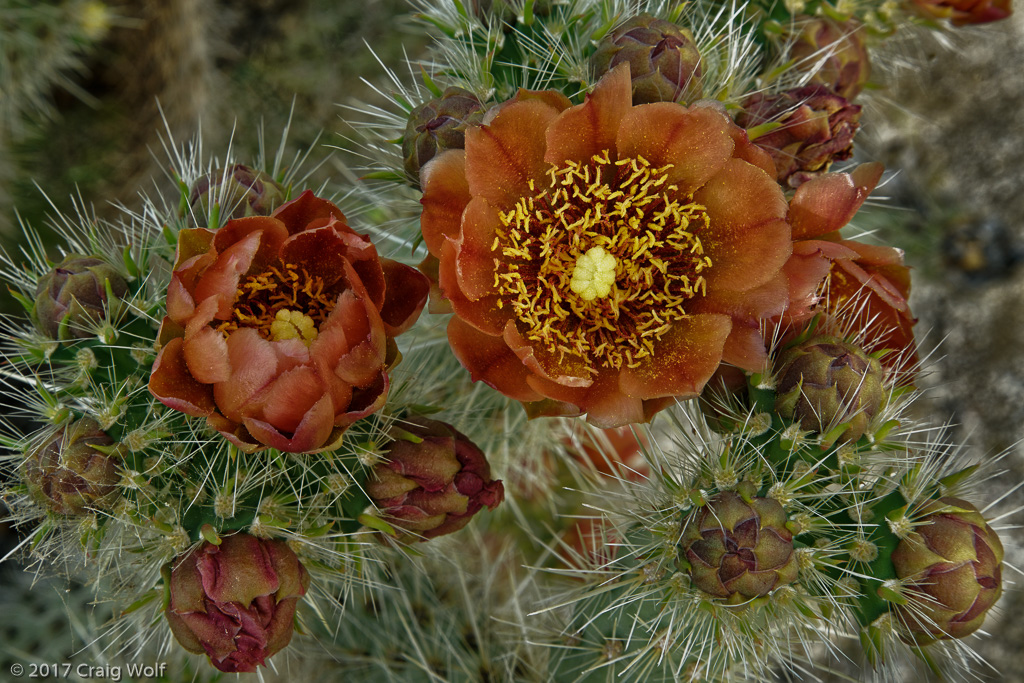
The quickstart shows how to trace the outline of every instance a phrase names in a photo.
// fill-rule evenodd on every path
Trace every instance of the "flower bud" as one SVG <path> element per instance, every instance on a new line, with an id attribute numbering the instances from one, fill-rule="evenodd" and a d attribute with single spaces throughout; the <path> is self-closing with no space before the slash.
<path id="1" fill-rule="evenodd" d="M 660 102 L 691 102 L 702 97 L 700 56 L 691 30 L 643 13 L 630 19 L 602 40 L 590 62 L 598 79 L 623 62 L 629 62 L 633 89 L 633 104 Z"/>
<path id="2" fill-rule="evenodd" d="M 220 207 L 220 220 L 224 220 L 255 216 L 269 216 L 280 205 L 284 202 L 286 194 L 285 189 L 268 175 L 241 164 L 236 164 L 227 169 L 218 169 L 200 177 L 192 186 L 189 198 L 189 205 L 191 212 L 199 227 L 218 227 L 206 225 L 212 203 Z"/>
<path id="3" fill-rule="evenodd" d="M 309 575 L 293 551 L 283 541 L 258 539 L 247 534 L 240 533 L 222 538 L 220 545 L 205 542 L 172 562 L 163 570 L 170 599 L 165 613 L 172 632 L 182 647 L 191 652 L 208 655 L 213 666 L 223 672 L 254 672 L 257 665 L 265 665 L 265 660 L 288 645 L 292 636 L 297 602 L 309 588 Z"/>
<path id="4" fill-rule="evenodd" d="M 872 418 L 879 413 L 886 401 L 886 391 L 883 385 L 884 373 L 881 363 L 867 354 L 858 346 L 830 337 L 817 337 L 782 352 L 777 362 L 778 376 L 775 410 L 782 417 L 799 423 L 802 429 L 822 433 L 844 424 L 848 427 L 841 437 L 842 441 L 854 442 L 865 434 Z"/>
<path id="5" fill-rule="evenodd" d="M 928 503 L 921 512 L 925 515 L 923 522 L 901 541 L 890 556 L 897 576 L 908 588 L 909 603 L 896 609 L 908 633 L 905 639 L 915 644 L 924 645 L 939 639 L 959 639 L 971 634 L 981 626 L 987 613 L 1001 595 L 1001 566 L 1003 558 L 1003 547 L 998 536 L 974 505 L 958 498 L 946 497 Z"/>
<path id="6" fill-rule="evenodd" d="M 79 515 L 90 509 L 105 509 L 110 507 L 115 499 L 120 478 L 115 459 L 94 448 L 113 446 L 114 442 L 92 418 L 82 418 L 52 433 L 46 441 L 28 454 L 23 466 L 23 479 L 32 498 L 53 512 L 63 515 Z"/>
<path id="7" fill-rule="evenodd" d="M 50 339 L 88 338 L 94 335 L 92 328 L 105 318 L 108 304 L 107 284 L 114 296 L 120 299 L 127 293 L 127 282 L 116 269 L 100 258 L 72 254 L 68 256 L 38 281 L 36 289 L 32 317 L 38 330 Z"/>
<path id="8" fill-rule="evenodd" d="M 827 172 L 833 162 L 849 159 L 852 155 L 854 135 L 858 129 L 861 107 L 850 102 L 821 85 L 810 85 L 774 95 L 755 93 L 744 102 L 744 109 L 737 118 L 737 124 L 748 129 L 768 123 L 779 123 L 778 127 L 756 138 L 754 143 L 769 153 L 775 163 L 778 183 L 794 189 L 810 178 Z"/>
<path id="9" fill-rule="evenodd" d="M 768 498 L 754 497 L 748 502 L 735 492 L 725 491 L 714 496 L 684 527 L 680 543 L 680 566 L 689 573 L 694 585 L 709 594 L 736 603 L 766 595 L 777 587 L 791 583 L 798 578 L 798 566 L 792 542 L 792 534 L 786 527 L 786 513 L 778 501 Z"/>
<path id="10" fill-rule="evenodd" d="M 824 85 L 845 99 L 852 100 L 863 88 L 870 76 L 870 64 L 865 39 L 866 33 L 862 24 L 852 19 L 842 23 L 828 18 L 812 18 L 797 25 L 798 33 L 793 40 L 790 52 L 791 59 L 795 60 L 797 69 L 804 72 L 814 70 L 810 82 Z"/>
<path id="11" fill-rule="evenodd" d="M 404 168 L 411 177 L 418 179 L 420 168 L 441 152 L 452 149 L 463 149 L 465 145 L 465 132 L 470 126 L 479 124 L 482 120 L 485 108 L 478 98 L 469 91 L 455 87 L 448 87 L 439 98 L 431 100 L 415 108 L 410 115 L 403 140 Z"/>
<path id="12" fill-rule="evenodd" d="M 386 460 L 375 467 L 364 489 L 381 511 L 385 519 L 394 526 L 427 539 L 454 532 L 464 527 L 483 506 L 493 509 L 505 498 L 502 482 L 493 480 L 484 453 L 466 437 L 446 423 L 420 418 L 401 424 L 385 455 Z"/>

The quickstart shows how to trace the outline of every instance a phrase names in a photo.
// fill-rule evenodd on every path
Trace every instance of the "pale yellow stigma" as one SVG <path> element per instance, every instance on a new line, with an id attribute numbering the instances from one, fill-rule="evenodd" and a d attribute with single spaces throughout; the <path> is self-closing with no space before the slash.
<path id="1" fill-rule="evenodd" d="M 617 261 L 615 257 L 607 252 L 600 246 L 594 246 L 578 257 L 573 272 L 569 288 L 584 300 L 589 302 L 596 298 L 608 296 L 616 279 L 616 271 Z"/>
<path id="2" fill-rule="evenodd" d="M 297 311 L 286 309 L 281 309 L 275 314 L 275 318 L 270 327 L 271 340 L 276 341 L 299 338 L 308 348 L 318 335 L 314 320 L 309 316 Z"/>

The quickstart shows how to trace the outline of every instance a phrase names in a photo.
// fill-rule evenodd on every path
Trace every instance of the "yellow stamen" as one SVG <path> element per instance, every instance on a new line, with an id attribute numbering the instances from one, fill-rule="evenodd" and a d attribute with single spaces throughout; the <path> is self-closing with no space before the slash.
<path id="1" fill-rule="evenodd" d="M 602 247 L 597 246 L 591 248 L 577 259 L 570 284 L 570 289 L 586 301 L 591 301 L 596 298 L 608 296 L 615 281 L 617 261 L 614 256 L 606 252 Z"/>

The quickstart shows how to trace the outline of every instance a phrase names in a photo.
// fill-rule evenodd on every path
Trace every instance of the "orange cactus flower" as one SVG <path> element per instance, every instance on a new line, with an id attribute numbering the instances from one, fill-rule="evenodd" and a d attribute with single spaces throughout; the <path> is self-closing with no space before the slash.
<path id="1" fill-rule="evenodd" d="M 307 191 L 269 216 L 233 219 L 216 231 L 189 228 L 180 232 L 177 259 L 167 295 L 167 312 L 158 335 L 161 346 L 149 383 L 150 390 L 163 404 L 190 415 L 206 417 L 211 427 L 246 452 L 271 447 L 290 452 L 314 452 L 336 446 L 347 426 L 382 407 L 389 388 L 387 370 L 398 356 L 393 337 L 410 328 L 423 308 L 430 284 L 413 268 L 380 257 L 369 239 L 352 231 L 339 208 Z"/>
<path id="2" fill-rule="evenodd" d="M 452 349 L 471 375 L 524 404 L 532 415 L 586 415 L 592 425 L 607 428 L 645 421 L 677 397 L 695 397 L 722 361 L 759 371 L 767 358 L 759 322 L 781 313 L 787 302 L 787 280 L 781 269 L 793 251 L 786 203 L 770 156 L 750 143 L 745 133 L 714 105 L 683 106 L 672 102 L 633 106 L 628 63 L 607 73 L 584 103 L 573 107 L 559 92 L 526 93 L 488 113 L 483 125 L 467 131 L 465 149 L 444 152 L 423 168 L 422 228 L 426 246 L 439 261 L 439 285 L 455 314 L 447 327 Z"/>

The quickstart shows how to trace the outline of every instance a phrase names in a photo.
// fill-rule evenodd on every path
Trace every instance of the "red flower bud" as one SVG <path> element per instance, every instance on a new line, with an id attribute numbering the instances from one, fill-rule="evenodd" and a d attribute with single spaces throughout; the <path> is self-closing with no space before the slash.
<path id="1" fill-rule="evenodd" d="M 254 672 L 257 665 L 265 665 L 265 660 L 288 645 L 292 637 L 296 604 L 309 588 L 309 575 L 292 550 L 282 541 L 260 539 L 241 533 L 223 538 L 220 545 L 205 542 L 165 568 L 165 578 L 171 595 L 165 616 L 175 637 L 187 651 L 208 655 L 213 666 L 224 672 Z"/>
<path id="2" fill-rule="evenodd" d="M 482 507 L 495 508 L 504 498 L 503 482 L 493 480 L 484 453 L 465 436 L 446 423 L 420 418 L 400 426 L 411 438 L 396 431 L 397 439 L 390 444 L 384 462 L 375 467 L 371 479 L 364 488 L 389 523 L 427 539 L 454 532 L 464 527 Z"/>

